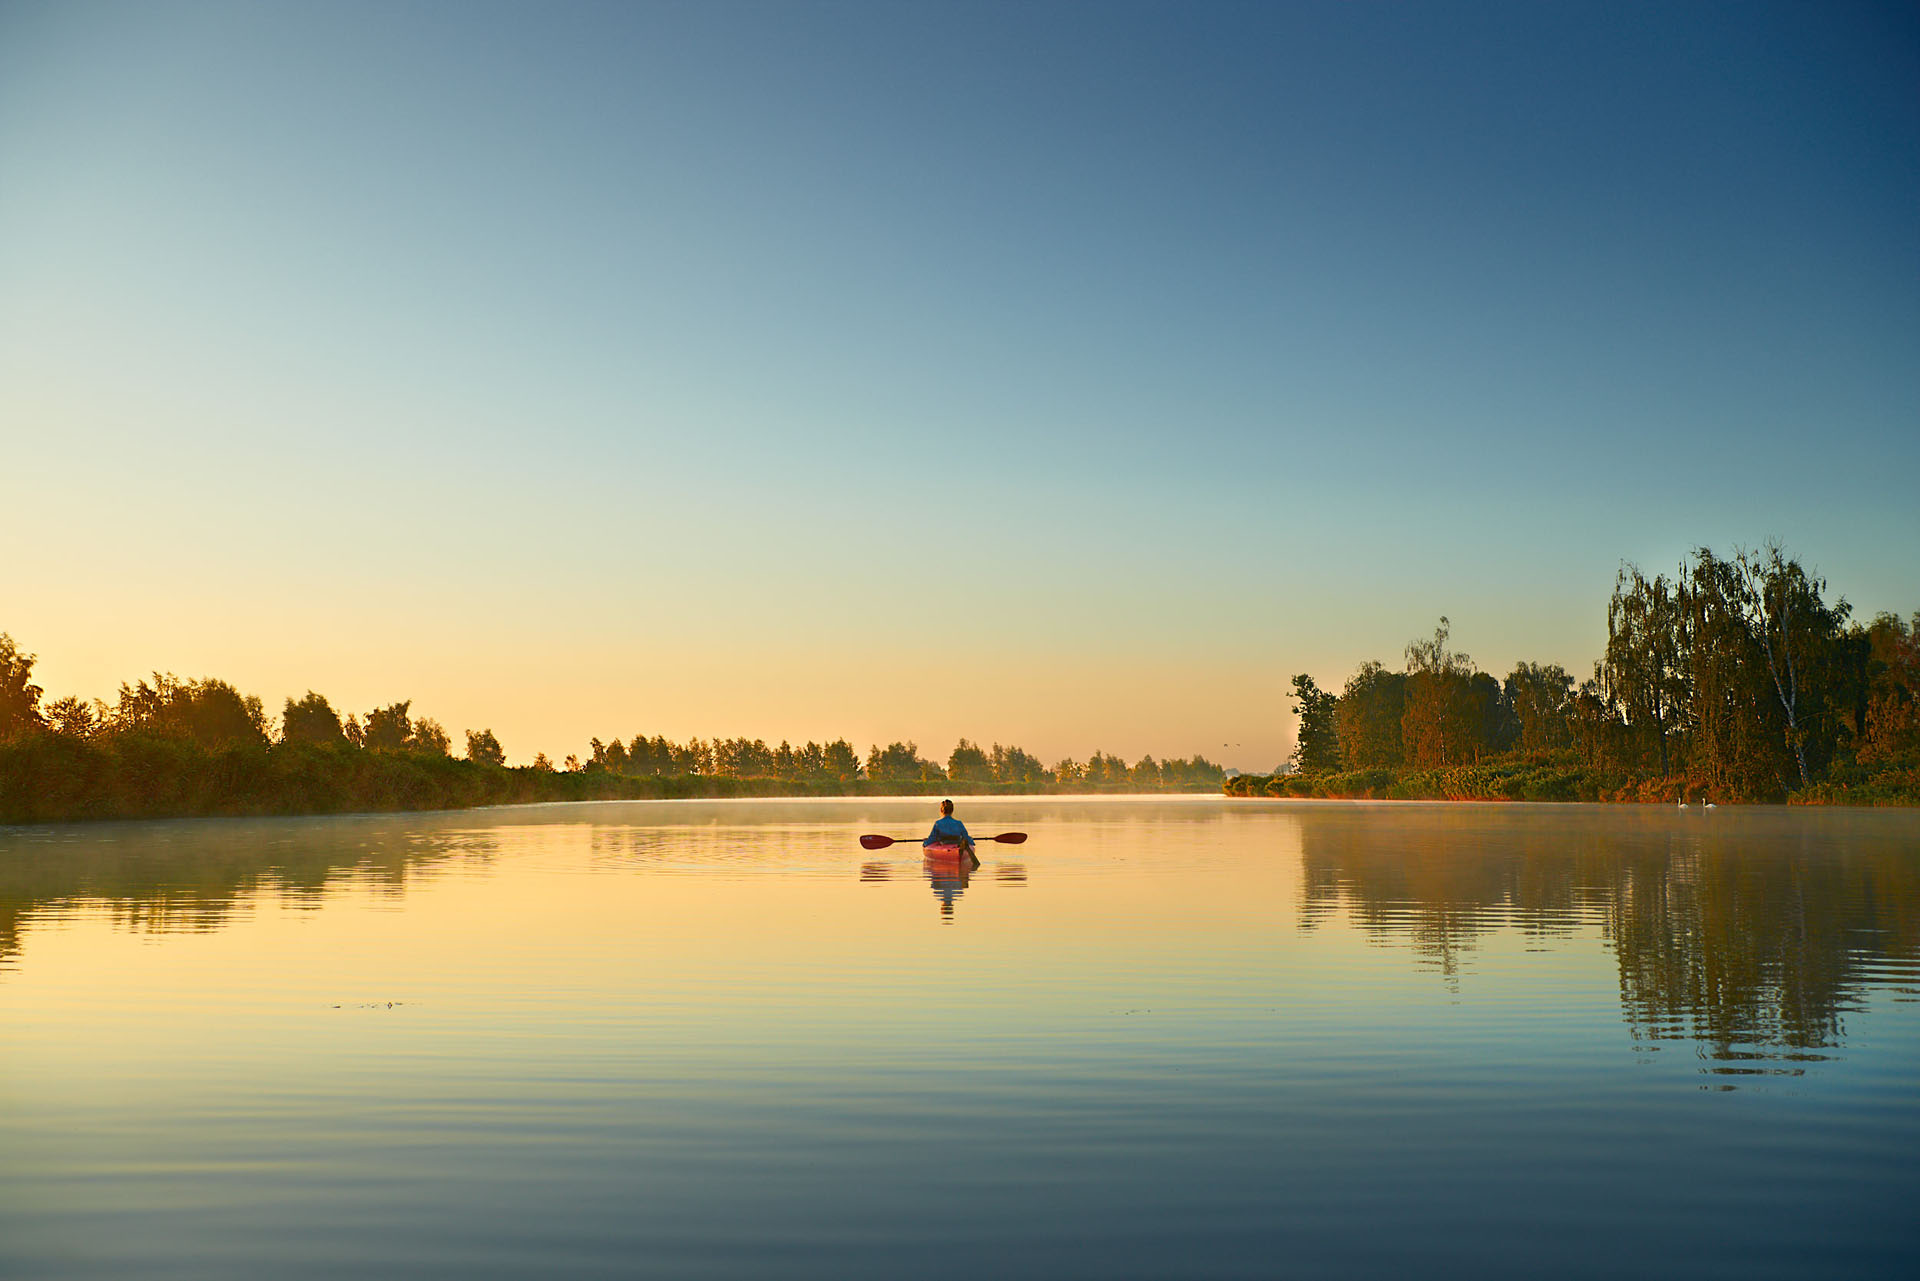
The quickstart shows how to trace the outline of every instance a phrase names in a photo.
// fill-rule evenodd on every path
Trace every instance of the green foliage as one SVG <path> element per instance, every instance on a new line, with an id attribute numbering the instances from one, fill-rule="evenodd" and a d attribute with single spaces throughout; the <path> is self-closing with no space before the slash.
<path id="1" fill-rule="evenodd" d="M 90 739 L 105 731 L 110 710 L 97 700 L 86 702 L 71 695 L 52 701 L 45 709 L 45 727 L 54 734 L 82 740 Z"/>
<path id="2" fill-rule="evenodd" d="M 1825 582 L 1775 546 L 1726 559 L 1700 547 L 1671 579 L 1622 565 L 1608 606 L 1606 655 L 1579 686 L 1561 666 L 1519 663 L 1503 685 L 1448 648 L 1449 622 L 1407 647 L 1404 675 L 1368 661 L 1349 680 L 1334 709 L 1341 771 L 1302 768 L 1298 776 L 1227 785 L 1233 795 L 1645 801 L 1670 803 L 1689 796 L 1748 801 L 1803 800 L 1901 804 L 1920 758 L 1920 626 L 1883 614 L 1869 626 L 1850 625 L 1846 601 L 1827 602 Z M 1296 678 L 1296 713 L 1315 691 Z"/>
<path id="3" fill-rule="evenodd" d="M 283 713 L 282 742 L 322 745 L 341 744 L 347 742 L 340 718 L 326 698 L 309 690 L 303 699 L 297 701 L 287 698 Z"/>
<path id="4" fill-rule="evenodd" d="M 44 691 L 29 680 L 37 656 L 20 652 L 10 635 L 0 632 L 0 742 L 41 728 L 44 722 L 38 706 Z"/>
<path id="5" fill-rule="evenodd" d="M 241 695 L 232 685 L 218 679 L 182 680 L 174 675 L 155 672 L 151 684 L 143 680 L 134 685 L 121 684 L 117 703 L 108 716 L 108 729 L 114 733 L 186 740 L 212 750 L 230 747 L 265 747 L 269 738 L 263 709 L 259 698 Z"/>
<path id="6" fill-rule="evenodd" d="M 1505 681 L 1504 696 L 1515 722 L 1518 738 L 1512 745 L 1530 754 L 1558 750 L 1571 745 L 1572 737 L 1569 716 L 1574 680 L 1560 665 L 1520 662 Z"/>
<path id="7" fill-rule="evenodd" d="M 1004 747 L 996 742 L 992 746 L 989 758 L 992 779 L 996 782 L 1004 784 L 1038 784 L 1047 780 L 1047 773 L 1040 760 L 1017 747 Z"/>
<path id="8" fill-rule="evenodd" d="M 437 721 L 430 718 L 421 718 L 413 722 L 412 731 L 407 742 L 408 749 L 415 753 L 430 756 L 449 757 L 451 747 L 449 735 Z"/>
<path id="9" fill-rule="evenodd" d="M 1810 766 L 1821 768 L 1832 756 L 1839 719 L 1834 713 L 1834 687 L 1847 683 L 1842 630 L 1851 610 L 1843 599 L 1830 607 L 1821 599 L 1826 585 L 1772 544 L 1762 553 L 1740 553 L 1735 561 L 1744 586 L 1748 625 L 1762 652 L 1783 723 L 1786 748 L 1791 752 L 1801 788 L 1810 785 Z"/>
<path id="10" fill-rule="evenodd" d="M 1911 624 L 1893 614 L 1881 613 L 1860 635 L 1867 652 L 1864 679 L 1856 700 L 1856 758 L 1863 763 L 1897 761 L 1906 756 L 1920 757 L 1920 612 L 1915 612 Z"/>
<path id="11" fill-rule="evenodd" d="M 762 740 L 732 739 L 716 739 L 711 744 L 712 773 L 726 777 L 774 777 L 774 754 Z"/>
<path id="12" fill-rule="evenodd" d="M 412 739 L 413 729 L 409 712 L 410 704 L 410 700 L 391 704 L 368 713 L 363 730 L 362 745 L 369 751 L 399 752 L 405 750 Z"/>
<path id="13" fill-rule="evenodd" d="M 1301 773 L 1325 773 L 1338 769 L 1340 764 L 1340 747 L 1338 717 L 1339 697 L 1320 690 L 1309 674 L 1297 674 L 1292 679 L 1294 702 L 1290 710 L 1300 719 L 1293 760 Z"/>
<path id="14" fill-rule="evenodd" d="M 1622 707 L 1629 733 L 1650 744 L 1662 778 L 1670 773 L 1669 740 L 1687 699 L 1681 596 L 1663 575 L 1648 581 L 1637 567 L 1622 565 L 1608 609 L 1608 640 L 1605 661 L 1607 685 Z"/>
<path id="15" fill-rule="evenodd" d="M 505 766 L 505 755 L 503 749 L 494 733 L 489 729 L 466 731 L 466 759 L 477 764 Z"/>
<path id="16" fill-rule="evenodd" d="M 1378 661 L 1368 661 L 1350 678 L 1336 706 L 1336 725 L 1342 765 L 1347 770 L 1398 765 L 1404 758 L 1402 722 L 1405 714 L 1406 675 L 1385 669 Z"/>
<path id="17" fill-rule="evenodd" d="M 950 755 L 947 766 L 947 776 L 952 780 L 966 782 L 991 782 L 994 778 L 993 764 L 987 753 L 965 738 L 961 738 Z"/>
<path id="18" fill-rule="evenodd" d="M 895 742 L 883 748 L 876 744 L 870 749 L 865 770 L 868 778 L 884 782 L 901 782 L 921 779 L 932 766 L 918 756 L 916 743 L 908 742 Z"/>
<path id="19" fill-rule="evenodd" d="M 850 743 L 842 738 L 826 745 L 823 755 L 825 777 L 844 781 L 856 778 L 860 771 L 859 761 Z"/>
<path id="20" fill-rule="evenodd" d="M 1450 765 L 1478 757 L 1486 746 L 1484 734 L 1488 715 L 1471 683 L 1473 669 L 1470 657 L 1447 649 L 1451 623 L 1443 615 L 1430 640 L 1414 640 L 1405 650 L 1407 677 L 1402 725 L 1403 748 L 1406 761 L 1432 767 Z"/>

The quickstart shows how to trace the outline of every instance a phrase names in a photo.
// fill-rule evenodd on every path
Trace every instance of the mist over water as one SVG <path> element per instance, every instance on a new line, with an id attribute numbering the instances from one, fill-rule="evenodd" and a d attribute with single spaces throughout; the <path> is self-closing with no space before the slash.
<path id="1" fill-rule="evenodd" d="M 1920 816 L 1894 811 L 1232 802 L 1224 799 L 963 798 L 959 814 L 977 835 L 1027 831 L 1024 846 L 982 844 L 978 871 L 922 862 L 915 843 L 867 852 L 858 835 L 923 836 L 935 810 L 928 800 L 595 803 L 421 815 L 0 829 L 0 1274 L 25 1276 L 492 1275 L 1121 1276 L 1401 1275 L 1413 1268 L 1617 1276 L 1626 1270 L 1750 1276 L 1886 1275 L 1916 1242 L 1908 1223 L 1920 1131 Z"/>

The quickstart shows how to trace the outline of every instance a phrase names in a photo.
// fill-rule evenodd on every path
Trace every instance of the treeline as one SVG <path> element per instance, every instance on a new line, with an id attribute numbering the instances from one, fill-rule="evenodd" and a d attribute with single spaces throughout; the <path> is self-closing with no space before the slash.
<path id="1" fill-rule="evenodd" d="M 508 766 L 502 744 L 490 728 L 464 731 L 462 755 L 439 721 L 414 714 L 410 699 L 344 716 L 317 692 L 286 701 L 279 717 L 270 720 L 261 701 L 218 679 L 184 680 L 168 673 L 121 686 L 113 702 L 65 697 L 49 701 L 31 678 L 35 659 L 0 632 L 0 823 L 194 815 L 307 813 L 454 808 L 483 804 L 592 799 L 963 792 L 1210 790 L 1220 785 L 1225 771 L 1203 757 L 1133 763 L 1100 751 L 1084 764 L 1067 758 L 1049 767 L 1018 747 L 959 742 L 943 764 L 922 759 L 914 742 L 874 745 L 863 759 L 845 738 L 796 746 L 739 738 L 673 742 L 659 735 L 591 742 L 585 759 L 569 754 L 558 768 L 542 753 L 526 766 Z"/>
<path id="2" fill-rule="evenodd" d="M 1851 803 L 1920 803 L 1920 612 L 1910 621 L 1885 613 L 1864 624 L 1853 621 L 1846 600 L 1826 601 L 1827 583 L 1775 547 L 1725 558 L 1700 548 L 1670 578 L 1623 565 L 1607 608 L 1607 645 L 1590 676 L 1578 681 L 1558 664 L 1520 662 L 1503 680 L 1476 668 L 1469 656 L 1448 649 L 1449 621 L 1406 647 L 1402 669 L 1364 662 L 1338 694 L 1320 690 L 1306 674 L 1293 677 L 1294 711 L 1301 719 L 1291 773 L 1229 779 L 1228 794 L 1484 799 L 1803 801 Z"/>
<path id="3" fill-rule="evenodd" d="M 1097 751 L 1085 763 L 1066 758 L 1049 767 L 1017 746 L 983 748 L 962 737 L 942 765 L 922 758 L 915 742 L 874 745 L 863 760 L 845 739 L 796 747 L 785 741 L 771 748 L 762 740 L 733 739 L 691 740 L 685 745 L 637 734 L 629 742 L 591 740 L 591 755 L 583 765 L 570 756 L 567 767 L 627 776 L 698 775 L 822 782 L 863 780 L 885 783 L 919 782 L 1000 785 L 1051 790 L 1207 790 L 1220 786 L 1225 770 L 1202 756 L 1157 761 L 1149 754 L 1130 766 L 1122 758 Z"/>

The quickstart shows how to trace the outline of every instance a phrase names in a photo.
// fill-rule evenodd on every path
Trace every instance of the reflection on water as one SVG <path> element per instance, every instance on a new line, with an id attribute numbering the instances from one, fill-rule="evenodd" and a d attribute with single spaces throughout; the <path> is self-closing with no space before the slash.
<path id="1" fill-rule="evenodd" d="M 213 931 L 249 914 L 263 896 L 300 911 L 318 910 L 332 892 L 348 889 L 398 907 L 409 886 L 453 863 L 481 866 L 491 863 L 498 850 L 493 833 L 450 817 L 371 816 L 350 818 L 113 823 L 50 828 L 0 828 L 0 966 L 21 951 L 23 932 L 37 916 L 98 913 L 120 928 L 155 935 Z"/>
<path id="2" fill-rule="evenodd" d="M 1672 1041 L 1697 1043 L 1707 1072 L 1725 1076 L 1797 1070 L 1844 1043 L 1848 1015 L 1864 1010 L 1870 986 L 1906 1001 L 1920 996 L 1920 861 L 1908 814 L 1726 809 L 1692 816 L 1617 807 L 1311 805 L 1267 808 L 1266 816 L 1299 842 L 1297 924 L 1305 936 L 1331 921 L 1351 922 L 1376 944 L 1405 948 L 1456 996 L 1484 939 L 1515 936 L 1536 953 L 1598 939 L 1617 965 L 1620 1006 L 1634 1044 L 1650 1052 Z M 262 900 L 309 912 L 340 892 L 400 909 L 407 890 L 456 868 L 484 873 L 509 849 L 527 857 L 556 829 L 585 836 L 587 869 L 600 872 L 834 874 L 848 856 L 847 822 L 801 821 L 772 801 L 738 806 L 519 807 L 483 813 L 286 820 L 226 820 L 23 829 L 0 834 L 0 975 L 23 948 L 22 934 L 37 916 L 99 915 L 120 930 L 155 935 L 212 931 L 249 916 Z M 978 875 L 1009 889 L 1028 882 L 1026 862 L 990 862 L 979 870 L 928 859 L 919 868 L 946 925 Z M 1193 808 L 1161 823 L 1137 855 L 1176 871 L 1206 843 L 1193 829 L 1248 817 Z M 1069 805 L 1051 817 L 1067 829 L 1094 821 L 1093 856 L 1117 811 Z M 912 867 L 912 846 L 905 855 L 859 862 L 861 883 L 889 884 Z"/>
<path id="3" fill-rule="evenodd" d="M 1864 1008 L 1869 986 L 1893 983 L 1909 994 L 1920 978 L 1920 867 L 1907 816 L 1829 814 L 1813 820 L 1778 810 L 1722 810 L 1688 819 L 1639 811 L 1602 812 L 1599 822 L 1584 824 L 1561 812 L 1530 809 L 1496 813 L 1476 809 L 1436 815 L 1418 831 L 1378 821 L 1377 811 L 1346 808 L 1303 823 L 1301 927 L 1310 930 L 1338 911 L 1359 923 L 1376 942 L 1407 946 L 1455 991 L 1480 939 L 1514 932 L 1538 944 L 1561 944 L 1594 925 L 1618 964 L 1621 1006 L 1635 1042 L 1650 1050 L 1673 1040 L 1697 1043 L 1707 1072 L 1721 1076 L 1797 1071 L 1844 1041 L 1844 1016 Z"/>
<path id="4" fill-rule="evenodd" d="M 956 901 L 963 895 L 971 877 L 972 870 L 966 861 L 951 862 L 925 858 L 923 862 L 923 870 L 936 898 L 940 903 L 940 912 L 943 922 L 950 924 L 953 920 Z"/>
<path id="5" fill-rule="evenodd" d="M 914 829 L 926 801 L 563 804 L 449 814 L 0 830 L 0 1277 L 773 1276 L 869 1277 L 1532 1274 L 1615 1278 L 1640 1271 L 1746 1277 L 1887 1276 L 1910 1254 L 1920 1126 L 1920 814 L 1731 810 L 1015 798 L 968 801 L 968 821 L 1032 833 L 1016 862 L 986 851 L 978 871 L 861 850 L 860 832 Z"/>

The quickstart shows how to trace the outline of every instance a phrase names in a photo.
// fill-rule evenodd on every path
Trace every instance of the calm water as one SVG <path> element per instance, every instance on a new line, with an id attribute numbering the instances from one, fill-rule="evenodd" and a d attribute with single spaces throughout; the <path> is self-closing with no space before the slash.
<path id="1" fill-rule="evenodd" d="M 1920 1237 L 1920 813 L 1009 798 L 961 805 L 975 833 L 1025 829 L 1028 845 L 982 847 L 983 867 L 963 881 L 930 874 L 911 847 L 865 853 L 857 834 L 924 832 L 927 801 L 613 803 L 417 816 L 0 829 L 0 1276 L 567 1276 L 1180 1277 L 1305 1275 L 1886 1276 L 1904 1272 Z"/>

